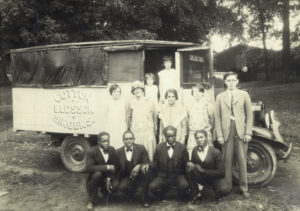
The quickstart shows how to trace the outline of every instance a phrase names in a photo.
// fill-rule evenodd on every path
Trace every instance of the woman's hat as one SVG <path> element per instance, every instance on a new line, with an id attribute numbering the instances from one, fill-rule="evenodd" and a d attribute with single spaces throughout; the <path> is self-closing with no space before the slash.
<path id="1" fill-rule="evenodd" d="M 133 95 L 134 90 L 138 89 L 142 89 L 144 92 L 144 86 L 142 82 L 138 81 L 134 81 L 132 87 L 131 91 Z"/>

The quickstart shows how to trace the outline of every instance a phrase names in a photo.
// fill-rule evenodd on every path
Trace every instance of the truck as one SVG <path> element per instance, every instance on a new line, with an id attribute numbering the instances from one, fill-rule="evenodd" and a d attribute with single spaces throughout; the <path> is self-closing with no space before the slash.
<path id="1" fill-rule="evenodd" d="M 13 101 L 13 131 L 35 131 L 39 133 L 51 135 L 51 141 L 62 148 L 60 154 L 63 163 L 68 170 L 75 172 L 85 172 L 85 161 L 88 148 L 96 142 L 97 134 L 105 129 L 104 112 L 104 105 L 110 96 L 108 89 L 111 84 L 117 83 L 122 88 L 122 96 L 128 100 L 132 97 L 130 90 L 133 82 L 138 81 L 144 82 L 144 75 L 151 72 L 155 74 L 162 69 L 162 56 L 171 55 L 174 59 L 175 68 L 180 85 L 180 94 L 183 105 L 189 102 L 191 87 L 196 84 L 202 84 L 205 88 L 205 98 L 210 104 L 210 115 L 214 115 L 214 102 L 217 94 L 224 90 L 224 72 L 216 72 L 213 68 L 213 53 L 212 48 L 195 43 L 170 41 L 146 40 L 116 40 L 112 41 L 103 41 L 70 43 L 38 46 L 11 50 L 12 97 Z M 293 146 L 285 143 L 278 130 L 279 122 L 275 119 L 274 111 L 265 114 L 264 104 L 260 102 L 253 102 L 252 108 L 254 115 L 253 139 L 249 144 L 247 163 L 248 175 L 248 182 L 250 186 L 262 186 L 268 184 L 276 173 L 278 160 L 287 160 Z M 234 164 L 233 172 L 234 178 L 238 179 L 237 164 Z"/>

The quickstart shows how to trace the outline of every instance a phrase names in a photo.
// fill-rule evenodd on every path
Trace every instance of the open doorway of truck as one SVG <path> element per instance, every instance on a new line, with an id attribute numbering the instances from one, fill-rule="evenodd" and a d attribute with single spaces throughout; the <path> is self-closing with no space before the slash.
<path id="1" fill-rule="evenodd" d="M 145 64 L 144 73 L 151 73 L 155 75 L 155 85 L 159 86 L 159 82 L 158 73 L 159 72 L 165 68 L 163 64 L 163 60 L 162 60 L 164 56 L 170 56 L 174 59 L 173 60 L 172 68 L 175 68 L 175 54 L 176 50 L 175 48 L 171 48 L 169 49 L 149 50 L 145 51 Z M 159 96 L 159 98 L 163 97 L 164 96 Z"/>

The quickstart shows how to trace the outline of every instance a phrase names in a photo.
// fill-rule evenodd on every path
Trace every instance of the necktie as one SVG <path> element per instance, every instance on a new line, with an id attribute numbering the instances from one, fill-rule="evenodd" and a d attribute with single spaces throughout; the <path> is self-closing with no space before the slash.
<path id="1" fill-rule="evenodd" d="M 234 116 L 233 105 L 234 101 L 233 92 L 230 92 L 231 100 L 231 116 L 233 117 Z"/>
<path id="2" fill-rule="evenodd" d="M 172 148 L 173 150 L 175 146 L 173 145 L 171 146 L 167 146 L 167 148 L 168 150 Z"/>
<path id="3" fill-rule="evenodd" d="M 134 150 L 131 148 L 126 148 L 126 152 L 132 152 Z"/>
<path id="4" fill-rule="evenodd" d="M 108 154 L 108 150 L 103 150 L 104 155 L 105 154 Z"/>

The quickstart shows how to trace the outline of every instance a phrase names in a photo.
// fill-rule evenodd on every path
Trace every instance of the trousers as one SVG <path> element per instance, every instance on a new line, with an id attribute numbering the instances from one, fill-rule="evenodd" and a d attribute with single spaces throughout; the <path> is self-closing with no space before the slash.
<path id="1" fill-rule="evenodd" d="M 241 191 L 248 191 L 247 176 L 247 157 L 248 143 L 245 142 L 238 137 L 237 134 L 235 122 L 234 120 L 231 120 L 230 127 L 230 131 L 228 139 L 224 144 L 222 149 L 225 163 L 225 179 L 228 184 L 228 188 L 232 189 L 232 170 L 233 158 L 237 159 L 238 163 L 239 171 L 239 186 Z"/>

